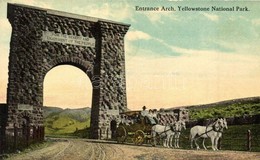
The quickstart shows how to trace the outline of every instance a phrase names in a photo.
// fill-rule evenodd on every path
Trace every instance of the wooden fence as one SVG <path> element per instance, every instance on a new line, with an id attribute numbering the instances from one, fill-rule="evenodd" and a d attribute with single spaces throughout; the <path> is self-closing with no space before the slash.
<path id="1" fill-rule="evenodd" d="M 36 142 L 40 142 L 44 140 L 44 126 L 37 126 L 39 127 L 33 126 L 25 126 L 21 128 L 19 128 L 14 125 L 12 129 L 7 129 L 4 131 L 2 131 L 0 141 L 0 154 L 12 152 L 14 152 L 18 150 L 22 150 L 32 144 Z"/>
<path id="2" fill-rule="evenodd" d="M 248 151 L 253 151 L 260 152 L 260 135 L 257 128 L 259 128 L 260 124 L 256 124 L 254 125 L 241 125 L 229 126 L 228 125 L 229 129 L 223 131 L 222 137 L 219 142 L 219 149 L 224 150 Z M 190 149 L 190 141 L 189 136 L 190 132 L 190 128 L 188 128 L 182 132 L 180 138 L 180 144 L 181 148 L 186 149 Z M 209 138 L 205 141 L 206 146 L 208 146 L 208 149 L 211 149 L 211 142 Z M 202 139 L 198 140 L 198 142 L 199 146 L 200 144 L 200 148 L 204 148 L 202 146 Z M 252 129 L 247 129 L 250 128 Z"/>
<path id="3" fill-rule="evenodd" d="M 260 135 L 257 135 L 260 133 L 253 132 L 250 130 L 246 130 L 248 131 L 244 131 L 242 135 L 241 134 L 233 133 L 233 135 L 231 136 L 223 135 L 223 136 L 220 143 L 221 149 L 230 150 L 247 151 L 260 151 Z"/>

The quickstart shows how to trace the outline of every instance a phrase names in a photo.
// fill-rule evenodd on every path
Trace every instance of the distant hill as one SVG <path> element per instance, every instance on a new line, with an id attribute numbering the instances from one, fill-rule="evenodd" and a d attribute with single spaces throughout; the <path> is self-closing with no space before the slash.
<path id="1" fill-rule="evenodd" d="M 64 109 L 56 107 L 43 107 L 44 114 L 43 112 L 44 117 L 45 133 L 48 135 L 57 135 L 70 134 L 75 132 L 75 131 L 84 129 L 89 127 L 90 125 L 90 115 L 91 110 L 89 107 L 76 109 Z"/>
<path id="2" fill-rule="evenodd" d="M 184 106 L 174 107 L 166 109 L 167 110 L 177 109 L 181 108 L 194 109 L 201 109 L 212 108 L 225 105 L 238 104 L 255 103 L 260 103 L 260 97 L 246 97 L 248 98 L 243 98 L 227 100 L 213 103 L 206 104 L 192 105 Z"/>

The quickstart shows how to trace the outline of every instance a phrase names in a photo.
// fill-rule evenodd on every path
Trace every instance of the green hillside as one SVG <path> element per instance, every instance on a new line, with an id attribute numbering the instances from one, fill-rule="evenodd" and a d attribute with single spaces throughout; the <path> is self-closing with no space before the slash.
<path id="1" fill-rule="evenodd" d="M 255 98 L 248 99 L 250 98 L 235 100 L 233 100 L 222 102 L 206 105 L 201 106 L 189 107 L 190 111 L 189 113 L 190 115 L 190 119 L 192 120 L 201 119 L 205 119 L 221 117 L 239 117 L 247 115 L 255 115 L 260 114 L 260 99 L 259 97 L 255 97 Z"/>
<path id="2" fill-rule="evenodd" d="M 90 125 L 90 108 L 70 109 L 63 109 L 55 107 L 44 107 L 44 116 L 45 134 L 48 135 L 73 135 L 79 131 L 79 130 L 83 130 L 89 127 Z"/>

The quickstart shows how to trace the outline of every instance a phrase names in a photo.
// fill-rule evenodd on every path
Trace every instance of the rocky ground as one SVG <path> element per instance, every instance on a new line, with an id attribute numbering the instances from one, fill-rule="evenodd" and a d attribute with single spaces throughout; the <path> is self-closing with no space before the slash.
<path id="1" fill-rule="evenodd" d="M 53 143 L 47 147 L 40 149 L 34 150 L 30 152 L 17 154 L 11 156 L 7 159 L 14 160 L 85 160 L 131 160 L 135 159 L 140 160 L 187 160 L 205 160 L 240 160 L 245 159 L 250 160 L 254 160 L 260 159 L 260 152 L 252 152 L 230 151 L 216 151 L 216 152 L 208 150 L 209 151 L 199 150 L 201 151 L 193 150 L 171 149 L 159 147 L 143 146 L 137 146 L 129 144 L 116 144 L 111 142 L 98 141 L 83 139 L 52 139 Z"/>

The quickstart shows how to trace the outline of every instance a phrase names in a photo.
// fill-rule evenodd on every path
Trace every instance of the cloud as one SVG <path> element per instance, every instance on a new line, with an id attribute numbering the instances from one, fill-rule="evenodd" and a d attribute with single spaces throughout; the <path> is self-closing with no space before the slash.
<path id="1" fill-rule="evenodd" d="M 106 19 L 108 19 L 118 21 L 123 21 L 127 19 L 132 19 L 132 15 L 131 8 L 127 2 L 128 1 L 121 1 L 117 3 L 113 3 L 113 5 L 112 5 L 108 3 L 100 3 L 99 5 L 97 1 L 97 3 L 93 3 L 85 6 L 80 6 L 74 7 L 70 10 L 73 12 L 78 14 L 82 14 L 82 13 L 88 16 L 101 18 Z"/>
<path id="2" fill-rule="evenodd" d="M 208 50 L 189 50 L 184 48 L 180 48 L 180 52 L 184 52 L 188 53 L 181 56 L 169 57 L 159 57 L 135 56 L 130 58 L 127 55 L 126 64 L 128 105 L 132 109 L 137 109 L 136 107 L 145 104 L 152 107 L 169 107 L 216 102 L 222 100 L 244 97 L 255 96 L 259 95 L 260 90 L 258 82 L 260 79 L 260 57 L 256 55 L 227 54 L 222 52 Z M 177 101 L 172 101 L 173 96 Z M 146 92 L 143 94 L 144 89 Z"/>
<path id="3" fill-rule="evenodd" d="M 215 43 L 222 47 L 230 49 L 234 52 L 233 53 L 249 55 L 255 55 L 259 54 L 260 47 L 259 44 L 260 42 L 258 38 L 259 35 L 256 34 L 256 37 L 251 39 L 250 42 L 251 43 L 243 43 L 238 41 L 232 42 L 221 40 L 215 40 Z"/>
<path id="4" fill-rule="evenodd" d="M 250 22 L 255 26 L 259 26 L 260 24 L 260 19 L 254 19 Z"/>
<path id="5" fill-rule="evenodd" d="M 147 40 L 151 39 L 151 36 L 148 34 L 144 32 L 136 30 L 134 31 L 132 31 L 131 30 L 127 32 L 126 36 L 126 40 L 132 41 L 139 40 Z"/>
<path id="6" fill-rule="evenodd" d="M 212 21 L 218 21 L 219 20 L 219 16 L 218 15 L 210 14 L 204 12 L 204 13 L 201 14 L 203 15 L 207 18 Z"/>
<path id="7" fill-rule="evenodd" d="M 172 50 L 173 52 L 183 54 L 190 54 L 188 55 L 196 54 L 194 55 L 201 54 L 207 54 L 211 53 L 214 54 L 221 53 L 225 53 L 223 52 L 222 52 L 214 50 L 200 50 L 194 49 L 184 48 L 168 44 L 168 43 L 161 39 L 157 38 L 152 38 L 155 40 L 159 43 L 160 43 L 166 47 Z"/>
<path id="8" fill-rule="evenodd" d="M 52 5 L 49 3 L 45 1 L 33 0 L 11 0 L 10 3 L 17 3 L 33 6 L 40 7 L 44 8 L 53 9 Z"/>
<path id="9" fill-rule="evenodd" d="M 165 24 L 163 23 L 166 22 L 169 20 L 177 21 L 179 20 L 177 16 L 172 12 L 160 11 L 150 11 L 148 12 L 139 12 L 142 14 L 152 23 L 155 25 L 161 24 Z M 168 19 L 167 21 L 163 20 L 163 18 L 167 18 Z"/>

